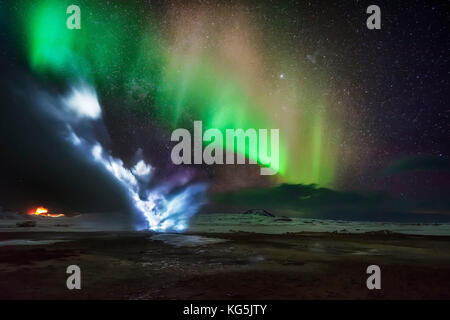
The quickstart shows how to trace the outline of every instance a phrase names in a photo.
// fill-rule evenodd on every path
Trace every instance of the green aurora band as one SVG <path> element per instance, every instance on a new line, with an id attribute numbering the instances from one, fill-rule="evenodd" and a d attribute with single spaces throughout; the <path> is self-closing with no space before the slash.
<path id="1" fill-rule="evenodd" d="M 76 1 L 81 9 L 81 30 L 66 29 L 66 8 L 73 3 L 65 0 L 31 1 L 20 0 L 6 8 L 17 24 L 18 38 L 23 46 L 24 54 L 32 71 L 39 75 L 52 75 L 68 81 L 87 81 L 96 87 L 100 97 L 111 96 L 120 97 L 134 113 L 154 118 L 168 130 L 183 127 L 192 129 L 193 120 L 202 120 L 204 129 L 219 128 L 225 136 L 225 129 L 244 128 L 280 128 L 280 147 L 279 180 L 291 183 L 316 183 L 322 186 L 329 186 L 334 183 L 337 163 L 340 131 L 339 123 L 327 109 L 327 100 L 315 85 L 314 80 L 305 80 L 300 69 L 295 73 L 290 71 L 289 78 L 262 71 L 248 71 L 228 67 L 219 51 L 229 42 L 220 43 L 222 35 L 238 40 L 225 50 L 233 50 L 240 47 L 239 34 L 228 26 L 220 26 L 218 22 L 209 32 L 218 39 L 214 46 L 205 48 L 193 42 L 183 47 L 176 35 L 186 29 L 190 32 L 191 40 L 200 39 L 203 34 L 198 34 L 188 26 L 177 27 L 177 23 L 158 22 L 167 12 L 153 11 L 148 7 L 131 4 L 126 5 L 103 1 Z M 254 49 L 249 58 L 242 57 L 244 63 L 255 55 L 260 60 L 269 64 L 273 70 L 279 70 L 293 61 L 289 54 L 271 48 Z M 249 35 L 251 41 L 257 42 L 255 32 L 244 25 L 239 32 Z M 248 150 L 233 150 L 260 162 L 255 151 Z M 206 12 L 216 18 L 222 13 L 200 8 L 199 12 Z M 272 96 L 268 92 L 270 87 L 279 88 Z M 189 11 L 179 16 L 188 19 Z M 280 110 L 284 104 L 286 109 L 284 113 Z M 261 48 L 255 44 L 252 48 Z M 265 77 L 256 77 L 262 73 Z"/>

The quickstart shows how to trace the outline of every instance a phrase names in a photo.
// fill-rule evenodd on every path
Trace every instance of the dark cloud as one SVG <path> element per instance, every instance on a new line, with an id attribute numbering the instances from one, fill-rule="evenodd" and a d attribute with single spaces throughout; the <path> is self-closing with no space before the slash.
<path id="1" fill-rule="evenodd" d="M 382 196 L 377 194 L 373 195 L 364 195 L 352 192 L 340 192 L 325 188 L 320 188 L 313 184 L 308 185 L 296 184 L 281 184 L 281 185 L 269 188 L 249 189 L 238 192 L 230 192 L 215 196 L 214 199 L 217 203 L 232 203 L 237 205 L 256 206 L 260 206 L 266 208 L 289 209 L 305 209 L 310 208 L 365 205 L 373 205 L 378 203 L 382 200 Z"/>
<path id="2" fill-rule="evenodd" d="M 237 192 L 229 192 L 218 195 L 212 196 L 212 200 L 218 210 L 225 212 L 232 211 L 242 212 L 248 209 L 256 208 L 265 209 L 280 214 L 310 218 L 344 220 L 377 221 L 423 222 L 437 222 L 450 221 L 450 202 L 422 202 L 400 201 L 394 200 L 380 193 L 371 193 L 365 194 L 354 192 L 342 192 L 324 188 L 320 188 L 313 184 L 309 185 L 295 184 L 282 184 L 276 187 L 266 188 L 248 189 Z"/>
<path id="3" fill-rule="evenodd" d="M 424 155 L 422 156 L 413 156 L 404 158 L 394 162 L 385 169 L 383 170 L 383 174 L 388 175 L 392 174 L 396 174 L 413 171 L 426 170 L 446 171 L 450 171 L 450 158 L 442 156 L 440 157 L 438 156 Z"/>

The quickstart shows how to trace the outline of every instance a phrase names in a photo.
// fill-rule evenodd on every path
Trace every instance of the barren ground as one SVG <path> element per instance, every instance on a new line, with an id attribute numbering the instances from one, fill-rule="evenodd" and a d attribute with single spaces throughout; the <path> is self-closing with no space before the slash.
<path id="1" fill-rule="evenodd" d="M 0 299 L 437 299 L 450 299 L 450 237 L 424 236 L 310 233 L 275 235 L 248 233 L 205 234 L 202 236 L 229 240 L 225 242 L 179 247 L 151 238 L 154 234 L 145 232 L 107 232 L 85 233 L 33 232 L 0 233 Z M 370 291 L 366 288 L 366 267 L 372 264 L 380 265 L 382 274 L 382 289 Z M 81 268 L 82 290 L 68 290 L 66 286 L 66 267 L 73 263 Z M 9 240 L 65 240 L 70 241 L 36 245 L 7 245 Z"/>

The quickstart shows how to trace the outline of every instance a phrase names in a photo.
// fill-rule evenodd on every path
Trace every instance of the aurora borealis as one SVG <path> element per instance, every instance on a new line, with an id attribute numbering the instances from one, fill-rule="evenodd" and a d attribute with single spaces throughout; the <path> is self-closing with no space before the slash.
<path id="1" fill-rule="evenodd" d="M 191 128 L 193 120 L 202 120 L 206 128 L 218 128 L 224 132 L 228 128 L 281 128 L 279 181 L 333 185 L 338 164 L 340 137 L 343 125 L 333 112 L 331 99 L 317 84 L 325 74 L 313 75 L 307 74 L 289 53 L 272 47 L 261 40 L 265 31 L 259 27 L 254 15 L 243 7 L 237 6 L 232 12 L 227 6 L 209 7 L 205 5 L 180 6 L 168 5 L 163 14 L 165 19 L 160 19 L 148 8 L 138 5 L 114 4 L 106 2 L 80 2 L 83 19 L 81 31 L 65 29 L 66 9 L 70 1 L 49 1 L 30 5 L 29 1 L 21 1 L 21 9 L 13 11 L 18 16 L 16 20 L 21 34 L 26 40 L 23 49 L 31 68 L 38 74 L 51 74 L 64 79 L 80 79 L 91 82 L 101 94 L 124 95 L 130 107 L 140 114 L 153 117 L 169 130 L 181 127 Z M 256 160 L 257 155 L 248 150 L 234 150 Z"/>
<path id="2" fill-rule="evenodd" d="M 2 2 L 3 56 L 7 58 L 4 83 L 20 91 L 28 88 L 6 78 L 22 72 L 58 95 L 65 95 L 75 83 L 85 83 L 95 89 L 103 112 L 105 132 L 104 146 L 113 157 L 123 159 L 125 165 L 131 169 L 137 149 L 157 171 L 156 181 L 173 180 L 181 185 L 191 180 L 208 182 L 212 193 L 235 191 L 250 187 L 274 187 L 283 183 L 323 187 L 341 191 L 384 192 L 399 199 L 446 198 L 446 176 L 421 167 L 422 173 L 411 173 L 415 168 L 398 175 L 386 169 L 403 161 L 415 163 L 414 158 L 426 157 L 448 163 L 448 97 L 447 50 L 442 39 L 448 32 L 445 11 L 438 4 L 419 4 L 406 8 L 400 4 L 380 2 L 383 18 L 381 30 L 367 30 L 367 3 L 326 3 L 319 1 L 293 1 L 283 4 L 266 1 L 112 1 L 20 0 Z M 280 166 L 277 176 L 260 178 L 258 165 L 202 165 L 174 166 L 170 161 L 170 133 L 179 128 L 192 130 L 194 121 L 202 121 L 204 130 L 216 128 L 225 136 L 226 129 L 279 129 Z M 68 30 L 66 7 L 77 4 L 81 11 L 81 30 Z M 256 152 L 247 148 L 232 150 L 262 164 Z M 16 116 L 6 109 L 5 123 Z M 16 178 L 19 190 L 24 180 Z M 33 111 L 32 106 L 16 110 Z"/>

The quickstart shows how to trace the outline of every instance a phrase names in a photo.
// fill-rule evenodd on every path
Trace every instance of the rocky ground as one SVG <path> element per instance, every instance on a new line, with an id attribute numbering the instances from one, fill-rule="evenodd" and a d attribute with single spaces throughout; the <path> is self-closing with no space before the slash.
<path id="1" fill-rule="evenodd" d="M 450 237 L 388 234 L 338 234 L 322 233 L 268 234 L 247 233 L 160 235 L 144 232 L 97 232 L 93 233 L 69 232 L 9 232 L 0 234 L 0 299 L 436 299 L 450 299 Z M 368 290 L 366 286 L 366 267 L 373 264 L 380 265 L 382 290 Z M 66 286 L 66 267 L 73 264 L 81 268 L 82 290 L 68 290 Z"/>

